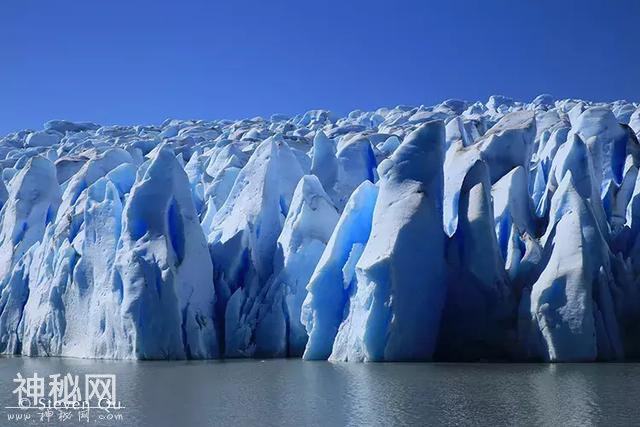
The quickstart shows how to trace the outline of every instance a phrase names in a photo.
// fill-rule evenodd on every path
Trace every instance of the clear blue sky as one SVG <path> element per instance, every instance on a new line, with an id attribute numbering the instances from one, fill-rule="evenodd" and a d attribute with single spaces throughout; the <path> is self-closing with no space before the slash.
<path id="1" fill-rule="evenodd" d="M 90 120 L 105 124 L 157 123 L 168 117 L 187 118 L 241 118 L 278 112 L 293 114 L 316 108 L 327 108 L 339 113 L 402 104 L 432 104 L 447 98 L 484 99 L 496 92 L 525 101 L 544 91 L 559 97 L 580 97 L 598 100 L 626 99 L 640 100 L 640 0 L 502 0 L 498 1 L 338 0 L 227 0 L 184 0 L 171 2 L 159 0 L 2 0 L 0 7 L 0 134 L 28 127 L 37 129 L 48 119 Z"/>

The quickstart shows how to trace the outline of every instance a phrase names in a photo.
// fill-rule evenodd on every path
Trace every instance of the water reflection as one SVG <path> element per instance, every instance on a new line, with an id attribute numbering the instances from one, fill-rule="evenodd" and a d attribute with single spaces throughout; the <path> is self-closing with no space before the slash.
<path id="1" fill-rule="evenodd" d="M 640 417 L 640 364 L 570 364 L 560 365 L 528 364 L 348 364 L 291 360 L 204 362 L 117 362 L 64 359 L 7 358 L 0 360 L 0 407 L 15 405 L 15 396 L 11 392 L 15 387 L 12 381 L 18 371 L 27 377 L 37 371 L 40 376 L 58 373 L 63 374 L 116 373 L 118 398 L 127 409 L 123 411 L 126 422 L 99 423 L 103 425 L 178 426 L 223 425 L 290 425 L 294 426 L 375 425 L 634 425 Z M 0 425 L 7 419 L 3 412 Z"/>

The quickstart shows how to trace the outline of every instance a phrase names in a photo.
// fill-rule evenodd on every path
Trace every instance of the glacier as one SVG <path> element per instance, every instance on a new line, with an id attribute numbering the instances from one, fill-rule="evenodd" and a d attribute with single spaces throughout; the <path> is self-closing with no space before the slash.
<path id="1" fill-rule="evenodd" d="M 545 93 L 526 103 L 496 94 L 483 103 L 449 99 L 435 105 L 405 106 L 353 111 L 343 116 L 319 108 L 291 117 L 280 114 L 236 120 L 167 120 L 161 124 L 126 126 L 56 120 L 0 137 L 0 354 L 115 359 L 194 359 L 282 357 L 353 362 L 400 361 L 539 361 L 552 362 L 636 360 L 640 352 L 640 104 L 626 101 L 604 102 L 555 98 Z"/>

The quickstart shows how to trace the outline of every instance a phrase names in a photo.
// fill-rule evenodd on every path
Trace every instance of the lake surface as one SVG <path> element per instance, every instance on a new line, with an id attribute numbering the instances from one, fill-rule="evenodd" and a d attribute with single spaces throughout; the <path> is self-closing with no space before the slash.
<path id="1" fill-rule="evenodd" d="M 318 362 L 304 362 L 300 360 L 253 360 L 197 362 L 125 362 L 46 358 L 2 358 L 0 362 L 0 425 L 85 425 L 130 426 L 284 425 L 297 426 L 370 425 L 631 425 L 640 423 L 640 364 L 353 364 Z M 102 409 L 91 409 L 90 423 L 78 421 L 77 410 L 65 421 L 59 421 L 55 415 L 47 422 L 41 422 L 36 409 L 22 410 L 4 408 L 17 405 L 17 394 L 11 394 L 18 384 L 13 381 L 19 371 L 25 379 L 36 372 L 48 382 L 48 375 L 70 373 L 82 377 L 88 374 L 115 374 L 117 399 L 124 408 L 110 413 L 122 419 L 108 419 Z M 9 414 L 30 412 L 31 420 L 8 420 Z"/>

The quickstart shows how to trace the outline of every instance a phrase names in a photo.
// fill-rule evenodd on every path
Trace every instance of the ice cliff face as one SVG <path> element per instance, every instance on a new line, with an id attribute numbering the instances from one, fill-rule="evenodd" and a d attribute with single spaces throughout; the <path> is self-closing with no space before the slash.
<path id="1" fill-rule="evenodd" d="M 445 272 L 445 236 L 441 225 L 443 192 L 444 124 L 440 121 L 430 121 L 409 134 L 389 158 L 380 164 L 379 192 L 373 214 L 370 237 L 356 265 L 356 291 L 350 302 L 349 312 L 337 333 L 331 358 L 335 360 L 378 361 L 391 360 L 423 360 L 431 357 L 439 330 L 441 313 L 446 293 Z"/>
<path id="2" fill-rule="evenodd" d="M 167 359 L 235 357 L 297 357 L 343 361 L 453 360 L 525 360 L 558 361 L 624 360 L 640 357 L 640 105 L 627 102 L 599 103 L 577 100 L 556 100 L 545 94 L 526 104 L 494 95 L 486 103 L 449 100 L 434 106 L 383 108 L 368 112 L 356 110 L 343 117 L 318 109 L 298 116 L 209 121 L 169 120 L 158 126 L 106 126 L 57 120 L 46 123 L 41 131 L 24 130 L 0 138 L 0 354 L 100 358 Z"/>

